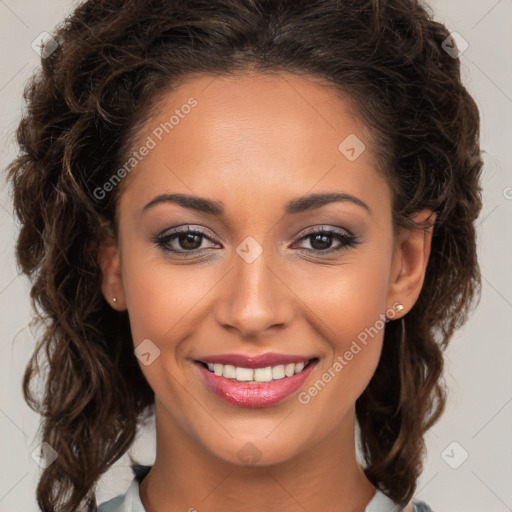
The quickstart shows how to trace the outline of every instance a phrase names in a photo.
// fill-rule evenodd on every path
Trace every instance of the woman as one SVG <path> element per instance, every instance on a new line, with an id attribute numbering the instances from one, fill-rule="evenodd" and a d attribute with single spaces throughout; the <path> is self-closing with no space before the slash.
<path id="1" fill-rule="evenodd" d="M 42 511 L 97 510 L 94 489 L 98 480 L 132 445 L 139 425 L 154 412 L 157 444 L 155 463 L 150 467 L 133 466 L 135 477 L 127 492 L 100 506 L 98 511 L 235 510 L 429 511 L 428 505 L 412 500 L 422 465 L 425 432 L 438 420 L 444 407 L 443 348 L 466 319 L 480 286 L 474 223 L 481 209 L 479 123 L 477 106 L 461 83 L 458 58 L 442 48 L 451 35 L 417 0 L 307 0 L 124 1 L 90 0 L 81 4 L 52 37 L 57 44 L 42 59 L 42 70 L 26 88 L 27 112 L 17 131 L 21 154 L 8 168 L 21 227 L 16 254 L 24 272 L 34 280 L 31 295 L 46 328 L 23 379 L 26 401 L 42 415 L 42 439 L 52 456 L 38 483 L 37 498 Z M 43 398 L 37 400 L 28 386 L 39 371 L 37 355 L 45 353 L 48 365 Z"/>

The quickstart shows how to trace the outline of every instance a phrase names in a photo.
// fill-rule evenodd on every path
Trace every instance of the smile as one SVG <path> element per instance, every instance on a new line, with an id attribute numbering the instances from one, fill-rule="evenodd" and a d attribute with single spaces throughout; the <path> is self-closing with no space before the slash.
<path id="1" fill-rule="evenodd" d="M 212 363 L 204 363 L 210 372 L 214 373 L 215 375 L 224 377 L 228 379 L 232 379 L 238 382 L 246 382 L 250 384 L 255 384 L 263 382 L 270 382 L 292 376 L 303 371 L 303 369 L 313 360 L 303 361 L 305 362 L 284 364 L 255 369 L 236 366 L 228 364 Z"/>
<path id="2" fill-rule="evenodd" d="M 310 359 L 304 358 L 297 362 L 290 361 L 290 356 L 287 363 L 278 360 L 279 364 L 264 366 L 261 358 L 257 360 L 253 359 L 244 366 L 216 362 L 196 360 L 195 365 L 199 372 L 200 378 L 208 390 L 223 401 L 231 405 L 251 408 L 272 406 L 291 396 L 302 386 L 318 362 L 317 356 Z M 230 363 L 234 360 L 232 356 Z"/>

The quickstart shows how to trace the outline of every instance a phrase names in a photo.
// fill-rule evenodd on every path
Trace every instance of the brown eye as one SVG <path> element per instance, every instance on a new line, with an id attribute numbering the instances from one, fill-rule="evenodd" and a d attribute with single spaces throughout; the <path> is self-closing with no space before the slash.
<path id="1" fill-rule="evenodd" d="M 194 253 L 192 252 L 208 249 L 208 247 L 201 247 L 204 240 L 211 240 L 206 234 L 199 230 L 187 228 L 178 229 L 159 236 L 154 239 L 154 243 L 164 251 L 179 254 Z"/>
<path id="2" fill-rule="evenodd" d="M 309 252 L 313 252 L 323 254 L 327 254 L 345 250 L 349 248 L 357 246 L 360 242 L 356 236 L 346 232 L 342 232 L 321 228 L 305 235 L 298 241 L 306 240 L 310 240 L 311 249 L 307 248 L 303 249 Z M 338 240 L 338 246 L 332 248 L 333 240 Z"/>

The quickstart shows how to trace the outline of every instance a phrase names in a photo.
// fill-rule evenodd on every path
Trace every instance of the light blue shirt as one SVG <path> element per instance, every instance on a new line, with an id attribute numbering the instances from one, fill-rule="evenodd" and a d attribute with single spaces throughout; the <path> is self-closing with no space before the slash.
<path id="1" fill-rule="evenodd" d="M 127 490 L 125 494 L 119 495 L 100 505 L 97 512 L 146 512 L 140 499 L 139 490 L 139 483 L 136 477 L 134 478 Z M 412 503 L 403 509 L 379 490 L 377 489 L 372 499 L 365 508 L 365 512 L 432 512 L 430 508 L 423 503 Z"/>

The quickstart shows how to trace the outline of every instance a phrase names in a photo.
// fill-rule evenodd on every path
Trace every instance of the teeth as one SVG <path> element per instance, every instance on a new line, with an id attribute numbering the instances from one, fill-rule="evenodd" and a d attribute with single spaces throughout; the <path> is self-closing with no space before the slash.
<path id="1" fill-rule="evenodd" d="M 285 366 L 285 375 L 288 377 L 292 376 L 294 374 L 295 370 L 295 364 L 291 363 Z"/>
<path id="2" fill-rule="evenodd" d="M 268 382 L 272 381 L 272 367 L 264 367 L 266 368 L 262 368 L 254 369 L 253 374 L 254 372 L 254 377 L 255 378 L 251 379 L 257 382 Z"/>
<path id="3" fill-rule="evenodd" d="M 291 363 L 284 365 L 279 365 L 272 367 L 259 368 L 255 369 L 238 367 L 231 365 L 225 365 L 217 363 L 207 363 L 208 369 L 216 375 L 242 382 L 250 383 L 269 382 L 292 376 L 302 371 L 307 363 L 303 362 L 297 364 Z"/>
<path id="4" fill-rule="evenodd" d="M 298 373 L 302 371 L 305 365 L 305 363 L 301 362 L 303 363 L 300 363 L 296 364 L 295 369 L 295 373 Z"/>
<path id="5" fill-rule="evenodd" d="M 272 368 L 271 371 L 272 376 L 272 380 L 276 380 L 281 379 L 285 377 L 285 366 L 283 365 L 279 365 Z"/>
<path id="6" fill-rule="evenodd" d="M 236 377 L 236 370 L 234 366 L 232 365 L 221 365 L 219 366 L 223 366 L 223 371 L 222 376 L 226 377 L 227 378 L 235 379 Z"/>
<path id="7" fill-rule="evenodd" d="M 255 380 L 254 379 L 254 371 L 251 369 L 246 368 L 236 367 L 235 373 L 235 377 L 234 378 L 239 381 L 245 381 L 243 382 Z"/>

